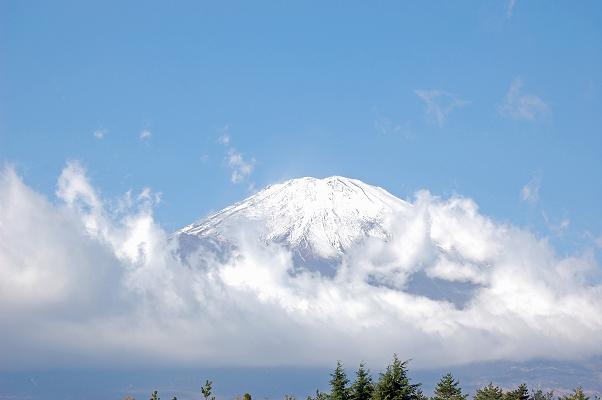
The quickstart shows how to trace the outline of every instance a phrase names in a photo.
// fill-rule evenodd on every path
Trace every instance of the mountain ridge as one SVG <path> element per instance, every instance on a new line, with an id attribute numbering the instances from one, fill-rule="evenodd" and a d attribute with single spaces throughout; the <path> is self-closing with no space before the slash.
<path id="1" fill-rule="evenodd" d="M 258 229 L 261 239 L 267 242 L 276 242 L 288 246 L 302 257 L 332 259 L 340 257 L 354 244 L 368 237 L 388 238 L 390 234 L 383 224 L 387 215 L 407 210 L 413 206 L 380 187 L 367 184 L 359 180 L 338 176 L 332 176 L 325 178 L 302 177 L 271 185 L 248 197 L 208 216 L 177 231 L 176 236 L 188 235 L 217 241 L 226 240 L 231 233 L 242 225 L 252 225 Z"/>

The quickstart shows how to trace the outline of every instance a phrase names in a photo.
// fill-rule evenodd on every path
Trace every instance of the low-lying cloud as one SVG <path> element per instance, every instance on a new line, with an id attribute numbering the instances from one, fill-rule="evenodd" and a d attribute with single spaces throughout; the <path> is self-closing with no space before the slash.
<path id="1" fill-rule="evenodd" d="M 344 257 L 334 277 L 294 267 L 292 254 L 281 246 L 263 244 L 253 232 L 253 227 L 243 226 L 235 233 L 238 248 L 233 256 L 222 262 L 211 253 L 196 253 L 203 267 L 184 265 L 175 256 L 175 244 L 153 218 L 154 196 L 151 192 L 110 200 L 101 197 L 77 162 L 67 164 L 58 181 L 55 199 L 48 199 L 25 184 L 10 166 L 0 173 L 0 318 L 3 322 L 0 332 L 0 369 L 33 367 L 99 365 L 217 365 L 240 366 L 283 365 L 329 365 L 338 358 L 353 364 L 361 359 L 380 366 L 394 351 L 421 368 L 487 360 L 574 359 L 601 354 L 602 318 L 602 286 L 588 279 L 600 269 L 591 251 L 566 257 L 557 255 L 547 240 L 515 226 L 498 223 L 480 213 L 474 200 L 458 197 L 442 199 L 425 192 L 418 193 L 410 208 L 386 221 L 392 236 L 388 242 L 375 239 L 365 241 Z M 420 272 L 432 279 L 473 283 L 478 289 L 464 306 L 413 294 L 406 290 L 413 275 Z"/>

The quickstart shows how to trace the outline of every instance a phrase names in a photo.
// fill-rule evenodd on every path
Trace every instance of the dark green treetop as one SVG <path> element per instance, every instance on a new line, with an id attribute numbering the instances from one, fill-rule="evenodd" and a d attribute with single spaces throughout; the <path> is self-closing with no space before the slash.
<path id="1" fill-rule="evenodd" d="M 207 379 L 204 385 L 203 385 L 201 389 L 201 393 L 205 400 L 215 400 L 215 396 L 212 396 L 212 381 L 208 380 Z"/>
<path id="2" fill-rule="evenodd" d="M 524 383 L 523 383 L 519 385 L 517 389 L 510 391 L 508 391 L 505 395 L 506 400 L 529 400 L 530 398 L 528 389 L 526 384 Z"/>
<path id="3" fill-rule="evenodd" d="M 359 367 L 356 373 L 356 379 L 351 387 L 351 394 L 350 396 L 351 400 L 370 400 L 373 394 L 374 386 L 372 382 L 372 378 L 369 372 L 365 367 L 364 363 L 360 363 Z"/>
<path id="4" fill-rule="evenodd" d="M 450 373 L 448 373 L 442 377 L 435 387 L 433 400 L 465 400 L 468 396 L 468 394 L 463 394 L 458 380 L 454 379 L 453 375 Z"/>
<path id="5" fill-rule="evenodd" d="M 373 400 L 420 400 L 422 392 L 419 389 L 420 384 L 411 384 L 407 375 L 407 366 L 408 361 L 401 362 L 395 353 L 392 362 L 380 376 L 379 380 L 376 385 L 374 391 Z"/>
<path id="6" fill-rule="evenodd" d="M 348 386 L 349 381 L 347 378 L 341 362 L 337 360 L 337 365 L 334 371 L 330 374 L 331 376 L 330 385 L 331 389 L 330 398 L 332 400 L 350 400 L 350 390 Z"/>
<path id="7" fill-rule="evenodd" d="M 416 396 L 417 400 L 429 400 L 428 396 L 424 395 L 421 388 L 419 386 L 416 390 Z"/>
<path id="8" fill-rule="evenodd" d="M 545 392 L 544 393 L 541 389 L 537 389 L 539 390 L 533 391 L 530 397 L 531 400 L 552 400 L 554 399 L 554 395 L 553 391 Z"/>
<path id="9" fill-rule="evenodd" d="M 150 400 L 160 400 L 160 398 L 158 396 L 158 392 L 155 390 L 151 395 L 151 396 Z"/>
<path id="10" fill-rule="evenodd" d="M 474 400 L 504 400 L 504 396 L 503 392 L 501 388 L 490 383 L 490 384 L 484 387 L 477 390 L 474 397 Z"/>
<path id="11" fill-rule="evenodd" d="M 559 397 L 559 400 L 589 400 L 589 396 L 588 398 L 583 391 L 582 387 L 579 387 L 574 390 L 574 392 L 569 395 Z"/>
<path id="12" fill-rule="evenodd" d="M 316 389 L 316 392 L 315 397 L 308 396 L 307 399 L 308 400 L 328 400 L 330 399 L 329 394 L 328 394 L 324 392 L 320 392 L 319 389 Z"/>

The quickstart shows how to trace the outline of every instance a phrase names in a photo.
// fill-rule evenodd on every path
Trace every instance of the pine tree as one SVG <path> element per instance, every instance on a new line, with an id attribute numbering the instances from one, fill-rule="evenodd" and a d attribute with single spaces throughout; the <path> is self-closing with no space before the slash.
<path id="1" fill-rule="evenodd" d="M 419 400 L 421 393 L 419 390 L 420 384 L 410 384 L 407 374 L 407 361 L 401 362 L 398 358 L 396 354 L 394 355 L 392 363 L 387 367 L 385 372 L 380 374 L 379 380 L 375 387 L 374 391 L 373 400 Z"/>
<path id="2" fill-rule="evenodd" d="M 360 365 L 356 373 L 356 378 L 355 382 L 351 385 L 351 394 L 350 396 L 351 400 L 370 400 L 372 396 L 374 388 L 372 381 L 372 377 L 370 375 L 369 370 L 365 369 L 364 363 L 360 363 Z"/>
<path id="3" fill-rule="evenodd" d="M 525 383 L 523 383 L 519 385 L 517 389 L 507 392 L 505 395 L 506 400 L 529 400 L 530 397 L 529 394 L 527 386 Z"/>
<path id="4" fill-rule="evenodd" d="M 477 390 L 474 397 L 474 400 L 504 400 L 504 396 L 503 392 L 501 388 L 490 383 L 490 384 L 482 388 Z"/>
<path id="5" fill-rule="evenodd" d="M 465 400 L 468 396 L 468 394 L 463 394 L 460 386 L 458 381 L 454 379 L 450 372 L 442 377 L 440 381 L 438 382 L 434 391 L 434 395 L 433 400 Z"/>
<path id="6" fill-rule="evenodd" d="M 416 391 L 416 396 L 417 400 L 429 400 L 428 396 L 424 395 L 424 394 L 421 389 L 422 388 L 417 388 Z"/>
<path id="7" fill-rule="evenodd" d="M 532 393 L 530 397 L 531 400 L 552 400 L 554 399 L 554 395 L 553 391 L 545 392 L 545 393 L 540 389 L 536 390 L 538 391 L 532 391 Z"/>
<path id="8" fill-rule="evenodd" d="M 243 396 L 243 400 L 252 400 L 252 398 L 250 394 L 249 393 L 245 393 Z"/>
<path id="9" fill-rule="evenodd" d="M 589 400 L 589 397 L 585 396 L 585 394 L 583 391 L 582 386 L 577 388 L 573 390 L 575 391 L 571 394 L 566 396 L 559 397 L 559 400 Z"/>
<path id="10" fill-rule="evenodd" d="M 350 391 L 348 387 L 349 380 L 347 378 L 341 362 L 337 360 L 337 365 L 335 369 L 331 375 L 330 385 L 331 389 L 330 398 L 332 400 L 350 400 Z"/>
<path id="11" fill-rule="evenodd" d="M 318 390 L 316 390 L 316 400 L 330 400 L 330 398 L 329 394 L 325 392 L 321 392 Z"/>
<path id="12" fill-rule="evenodd" d="M 215 400 L 215 396 L 212 396 L 212 381 L 208 380 L 207 379 L 204 385 L 203 385 L 201 389 L 201 393 L 205 400 Z"/>
<path id="13" fill-rule="evenodd" d="M 151 395 L 151 396 L 150 400 L 160 400 L 160 398 L 158 396 L 158 392 L 155 390 Z"/>

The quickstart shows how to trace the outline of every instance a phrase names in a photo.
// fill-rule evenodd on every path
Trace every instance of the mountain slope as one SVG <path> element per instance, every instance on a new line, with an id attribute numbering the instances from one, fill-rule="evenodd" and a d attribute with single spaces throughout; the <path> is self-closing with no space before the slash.
<path id="1" fill-rule="evenodd" d="M 265 242 L 274 242 L 286 245 L 302 258 L 321 259 L 331 259 L 338 258 L 355 243 L 367 237 L 388 238 L 389 234 L 382 224 L 387 214 L 405 210 L 412 206 L 408 203 L 397 198 L 381 188 L 369 185 L 357 180 L 336 176 L 320 179 L 308 177 L 290 180 L 283 183 L 270 186 L 244 200 L 211 215 L 205 219 L 187 226 L 175 233 L 183 244 L 203 243 L 204 246 L 219 248 L 232 243 L 232 239 L 238 229 L 244 226 L 251 226 Z"/>

